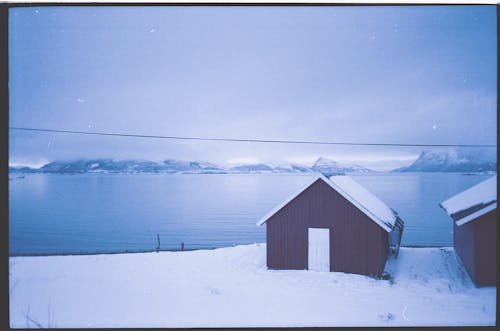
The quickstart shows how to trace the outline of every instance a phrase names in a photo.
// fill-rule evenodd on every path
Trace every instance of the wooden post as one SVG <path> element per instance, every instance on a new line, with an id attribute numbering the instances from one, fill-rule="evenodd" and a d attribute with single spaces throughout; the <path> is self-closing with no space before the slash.
<path id="1" fill-rule="evenodd" d="M 184 251 L 184 242 L 182 242 L 181 245 L 181 251 Z"/>
<path id="2" fill-rule="evenodd" d="M 160 249 L 160 238 L 158 233 L 157 236 L 157 245 L 156 252 L 158 253 Z"/>

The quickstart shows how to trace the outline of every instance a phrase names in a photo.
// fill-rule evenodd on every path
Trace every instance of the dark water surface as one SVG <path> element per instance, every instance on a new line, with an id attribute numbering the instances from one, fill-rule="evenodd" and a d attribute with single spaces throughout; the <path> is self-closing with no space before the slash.
<path id="1" fill-rule="evenodd" d="M 47 174 L 30 174 L 22 178 L 9 181 L 9 226 L 10 254 L 55 254 L 116 252 L 154 250 L 157 245 L 156 235 L 160 236 L 161 249 L 179 249 L 182 243 L 189 249 L 220 247 L 258 242 L 265 242 L 265 226 L 256 227 L 255 223 L 270 210 L 308 183 L 312 177 L 308 175 L 274 174 L 229 174 L 213 175 L 149 174 L 85 174 L 69 175 Z M 451 173 L 407 173 L 393 174 L 383 173 L 357 176 L 352 177 L 373 192 L 400 214 L 405 223 L 405 230 L 402 241 L 402 245 L 439 246 L 452 246 L 452 223 L 437 203 L 491 176 L 487 175 L 470 175 Z"/>

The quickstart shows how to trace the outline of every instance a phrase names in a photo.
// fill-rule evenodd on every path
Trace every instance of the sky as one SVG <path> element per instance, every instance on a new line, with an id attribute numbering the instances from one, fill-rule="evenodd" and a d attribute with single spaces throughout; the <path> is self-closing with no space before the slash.
<path id="1" fill-rule="evenodd" d="M 476 6 L 231 7 L 34 7 L 9 9 L 9 126 L 154 135 L 347 142 L 440 144 L 497 144 L 497 71 L 496 6 Z M 367 166 L 394 167 L 411 162 L 423 148 L 297 145 L 224 142 L 180 141 L 28 132 L 9 130 L 9 164 L 39 165 L 54 160 L 99 157 L 158 160 L 172 158 L 234 164 L 248 162 L 278 161 L 311 164 L 320 156 Z"/>

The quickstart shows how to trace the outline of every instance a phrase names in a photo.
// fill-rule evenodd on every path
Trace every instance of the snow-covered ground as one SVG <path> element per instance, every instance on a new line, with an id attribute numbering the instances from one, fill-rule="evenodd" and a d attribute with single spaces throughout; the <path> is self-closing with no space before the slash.
<path id="1" fill-rule="evenodd" d="M 476 288 L 458 261 L 452 248 L 401 248 L 398 260 L 389 260 L 386 269 L 393 277 L 390 282 L 353 274 L 267 269 L 265 243 L 220 249 L 195 251 L 102 255 L 37 257 L 10 257 L 10 309 L 11 327 L 197 327 L 298 326 L 387 326 L 494 325 L 496 316 L 496 287 Z"/>

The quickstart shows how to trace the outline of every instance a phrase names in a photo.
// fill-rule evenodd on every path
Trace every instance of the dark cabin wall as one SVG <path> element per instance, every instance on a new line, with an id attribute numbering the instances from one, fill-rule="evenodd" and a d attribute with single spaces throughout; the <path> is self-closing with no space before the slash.
<path id="1" fill-rule="evenodd" d="M 497 232 L 496 219 L 496 209 L 484 215 L 483 215 L 476 220 L 471 221 L 474 225 L 475 244 L 474 249 L 475 247 L 475 276 L 474 281 L 477 286 L 481 286 L 496 285 L 496 236 Z"/>
<path id="2" fill-rule="evenodd" d="M 380 275 L 384 269 L 388 254 L 388 233 L 362 212 L 329 186 L 321 180 L 318 180 L 270 218 L 267 222 L 267 260 L 269 268 L 286 269 L 308 269 L 308 227 L 330 228 L 330 260 L 331 271 L 339 271 L 370 275 Z"/>
<path id="3" fill-rule="evenodd" d="M 474 248 L 474 226 L 473 222 L 469 222 L 460 226 L 456 225 L 454 220 L 453 225 L 454 245 L 455 251 L 471 278 L 474 279 L 475 275 Z"/>

